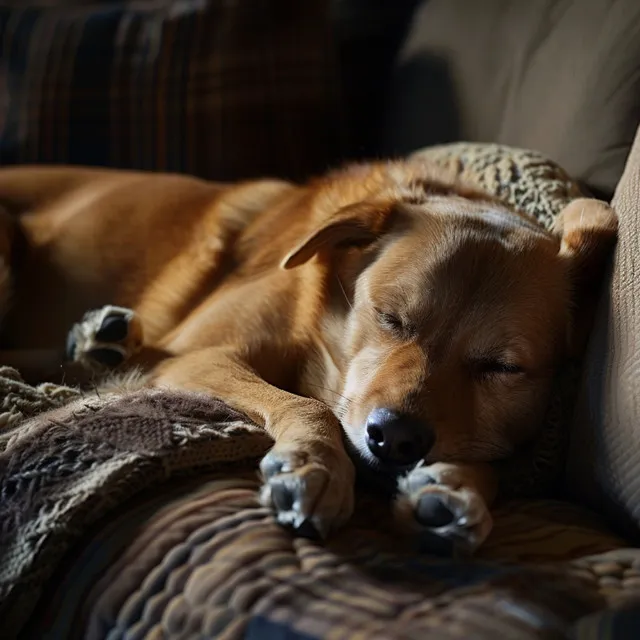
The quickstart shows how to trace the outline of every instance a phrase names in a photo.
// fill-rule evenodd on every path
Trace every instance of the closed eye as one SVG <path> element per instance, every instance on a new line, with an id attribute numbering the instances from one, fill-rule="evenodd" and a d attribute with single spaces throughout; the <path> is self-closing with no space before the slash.
<path id="1" fill-rule="evenodd" d="M 494 360 L 488 359 L 474 362 L 474 370 L 478 376 L 482 377 L 497 376 L 501 375 L 508 376 L 518 375 L 524 373 L 524 369 L 520 366 L 516 364 L 500 360 Z"/>
<path id="2" fill-rule="evenodd" d="M 384 328 L 397 333 L 405 331 L 405 326 L 401 318 L 392 313 L 386 312 L 378 308 L 374 309 L 378 323 Z"/>

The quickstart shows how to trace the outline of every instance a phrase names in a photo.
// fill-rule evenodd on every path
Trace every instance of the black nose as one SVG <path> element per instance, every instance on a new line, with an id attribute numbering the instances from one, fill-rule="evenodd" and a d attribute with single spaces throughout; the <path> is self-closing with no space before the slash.
<path id="1" fill-rule="evenodd" d="M 371 411 L 367 419 L 366 430 L 366 442 L 370 451 L 383 462 L 399 466 L 409 465 L 423 459 L 433 445 L 434 437 L 430 429 L 423 423 L 411 417 L 386 408 L 378 408 Z"/>

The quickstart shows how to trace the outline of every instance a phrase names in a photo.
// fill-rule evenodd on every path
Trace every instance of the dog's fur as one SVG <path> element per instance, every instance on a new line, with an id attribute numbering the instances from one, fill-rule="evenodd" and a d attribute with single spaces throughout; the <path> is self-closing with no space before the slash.
<path id="1" fill-rule="evenodd" d="M 26 167 L 0 170 L 1 239 L 2 362 L 16 364 L 33 377 L 51 376 L 63 362 L 63 347 L 68 330 L 88 310 L 113 305 L 131 310 L 129 335 L 114 346 L 126 351 L 126 364 L 146 371 L 145 384 L 195 390 L 215 395 L 264 426 L 277 443 L 261 465 L 265 480 L 262 499 L 274 508 L 281 522 L 299 527 L 308 521 L 322 534 L 348 520 L 353 504 L 354 467 L 343 445 L 343 432 L 354 457 L 384 472 L 409 471 L 400 484 L 399 511 L 426 528 L 472 549 L 482 542 L 492 526 L 488 508 L 497 486 L 489 462 L 505 457 L 527 443 L 539 427 L 556 363 L 584 342 L 592 284 L 615 237 L 616 219 L 608 205 L 594 200 L 574 200 L 559 217 L 555 232 L 546 232 L 533 221 L 422 160 L 352 166 L 302 187 L 274 180 L 223 186 L 185 177 L 75 168 Z M 423 463 L 412 470 L 383 468 L 365 446 L 364 431 L 371 410 L 388 407 L 417 421 L 436 438 Z M 444 525 L 434 513 L 433 498 L 453 515 Z"/>

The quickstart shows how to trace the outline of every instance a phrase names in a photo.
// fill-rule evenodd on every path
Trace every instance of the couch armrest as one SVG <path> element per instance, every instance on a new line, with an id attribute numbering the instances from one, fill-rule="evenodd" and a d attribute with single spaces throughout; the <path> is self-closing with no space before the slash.
<path id="1" fill-rule="evenodd" d="M 628 534 L 640 537 L 640 128 L 615 193 L 613 203 L 619 217 L 619 238 L 606 288 L 601 301 L 585 362 L 584 373 L 571 432 L 571 440 L 567 470 L 567 486 L 573 497 L 597 509 Z"/>

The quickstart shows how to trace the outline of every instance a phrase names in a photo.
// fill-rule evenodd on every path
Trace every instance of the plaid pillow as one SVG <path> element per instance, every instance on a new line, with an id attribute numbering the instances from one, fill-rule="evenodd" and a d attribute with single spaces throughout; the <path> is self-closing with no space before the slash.
<path id="1" fill-rule="evenodd" d="M 62 163 L 183 172 L 223 181 L 271 174 L 300 180 L 311 173 L 323 172 L 339 153 L 341 141 L 337 83 L 329 29 L 330 17 L 326 0 L 152 0 L 98 2 L 22 2 L 0 5 L 0 164 L 33 163 Z"/>

